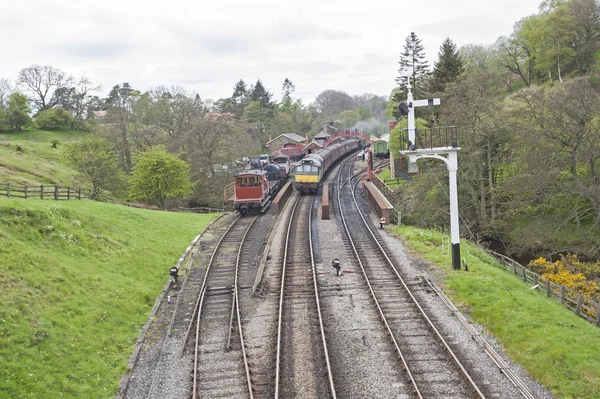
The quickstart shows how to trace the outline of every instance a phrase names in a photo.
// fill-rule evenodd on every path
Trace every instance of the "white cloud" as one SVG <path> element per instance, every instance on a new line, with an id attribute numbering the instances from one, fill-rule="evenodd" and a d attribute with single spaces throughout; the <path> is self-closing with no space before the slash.
<path id="1" fill-rule="evenodd" d="M 428 58 L 432 63 L 444 38 L 449 37 L 459 45 L 474 43 L 492 44 L 498 36 L 510 34 L 514 22 L 536 11 L 540 0 L 481 1 L 477 0 L 416 2 L 375 0 L 366 3 L 335 0 L 284 2 L 277 0 L 191 2 L 186 0 L 150 1 L 31 0 L 4 4 L 0 20 L 0 36 L 3 40 L 0 77 L 15 80 L 19 70 L 32 64 L 50 65 L 77 76 L 85 75 L 102 86 L 104 95 L 116 84 L 128 82 L 135 88 L 143 90 L 160 85 L 178 84 L 205 97 L 216 99 L 231 95 L 233 84 L 240 78 L 251 84 L 260 78 L 268 89 L 278 98 L 284 78 L 289 78 L 296 84 L 296 95 L 308 102 L 325 89 L 343 90 L 351 94 L 374 93 L 386 96 L 393 87 L 398 67 L 397 61 L 407 35 L 413 30 L 422 41 Z"/>

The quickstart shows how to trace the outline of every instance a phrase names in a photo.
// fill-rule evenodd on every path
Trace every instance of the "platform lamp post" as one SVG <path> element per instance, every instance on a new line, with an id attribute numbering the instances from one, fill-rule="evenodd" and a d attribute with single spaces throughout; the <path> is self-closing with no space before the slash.
<path id="1" fill-rule="evenodd" d="M 416 163 L 419 159 L 428 158 L 433 158 L 441 160 L 445 163 L 449 173 L 450 224 L 452 248 L 452 265 L 454 270 L 460 270 L 460 242 L 457 182 L 458 158 L 457 154 L 460 149 L 455 142 L 450 143 L 450 147 L 428 148 L 421 149 L 417 147 L 415 140 L 415 131 L 414 108 L 418 107 L 436 105 L 440 104 L 440 98 L 421 100 L 413 100 L 409 78 L 407 88 L 408 88 L 407 103 L 399 106 L 401 111 L 407 115 L 408 121 L 408 149 L 399 153 L 408 156 L 411 162 Z"/>

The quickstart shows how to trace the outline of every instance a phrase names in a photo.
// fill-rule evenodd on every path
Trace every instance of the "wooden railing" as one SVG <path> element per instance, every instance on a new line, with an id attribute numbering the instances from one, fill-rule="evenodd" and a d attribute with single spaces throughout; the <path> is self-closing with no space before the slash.
<path id="1" fill-rule="evenodd" d="M 24 198 L 22 199 L 32 198 L 61 200 L 78 199 L 89 199 L 91 194 L 91 189 L 74 188 L 63 186 L 47 186 L 43 185 L 37 186 L 29 186 L 25 185 L 21 186 L 8 183 L 0 183 L 0 195 L 10 198 Z"/>
<path id="2" fill-rule="evenodd" d="M 553 282 L 528 269 L 512 259 L 504 255 L 488 250 L 486 251 L 502 262 L 505 268 L 522 278 L 526 283 L 533 284 L 533 288 L 544 291 L 548 297 L 552 297 L 558 300 L 566 307 L 582 317 L 598 326 L 600 325 L 600 303 L 592 300 L 562 285 Z"/>

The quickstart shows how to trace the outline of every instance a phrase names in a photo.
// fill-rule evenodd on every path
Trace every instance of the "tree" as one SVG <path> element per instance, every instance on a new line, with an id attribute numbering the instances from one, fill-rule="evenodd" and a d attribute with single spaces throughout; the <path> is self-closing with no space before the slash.
<path id="1" fill-rule="evenodd" d="M 370 93 L 363 93 L 365 94 L 352 96 L 360 112 L 362 112 L 361 117 L 362 120 L 367 120 L 372 117 L 382 124 L 387 124 L 388 118 L 386 115 L 387 97 L 385 96 L 381 96 Z"/>
<path id="2" fill-rule="evenodd" d="M 56 107 L 51 109 L 40 111 L 35 119 L 35 121 L 41 129 L 51 130 L 70 127 L 73 122 L 73 119 L 69 112 L 64 108 L 60 107 Z"/>
<path id="3" fill-rule="evenodd" d="M 535 67 L 538 72 L 546 74 L 549 80 L 552 80 L 554 71 L 562 84 L 563 70 L 575 56 L 575 52 L 572 47 L 574 32 L 573 17 L 568 14 L 566 6 L 562 5 L 551 12 L 544 14 L 531 16 L 523 20 L 522 28 L 519 33 L 520 37 L 527 45 L 535 62 Z"/>
<path id="4" fill-rule="evenodd" d="M 7 103 L 9 95 L 13 92 L 13 88 L 11 83 L 8 79 L 0 78 L 0 110 L 8 105 Z"/>
<path id="5" fill-rule="evenodd" d="M 167 152 L 165 148 L 161 146 L 157 146 L 149 151 L 140 154 L 130 176 L 130 197 L 135 200 L 145 200 L 156 201 L 161 209 L 166 209 L 166 199 L 173 198 L 191 194 L 193 185 L 190 180 L 190 165 L 176 156 Z"/>
<path id="6" fill-rule="evenodd" d="M 107 123 L 101 132 L 106 135 L 119 157 L 126 172 L 130 171 L 132 167 L 132 153 L 135 149 L 132 139 L 132 122 L 133 116 L 132 112 L 134 100 L 139 96 L 139 92 L 136 91 L 126 82 L 121 85 L 115 85 L 112 89 L 105 101 L 107 108 L 107 114 L 106 119 Z"/>
<path id="7" fill-rule="evenodd" d="M 8 106 L 6 110 L 5 119 L 9 128 L 19 131 L 31 122 L 29 102 L 26 96 L 16 92 L 10 95 L 8 99 Z"/>
<path id="8" fill-rule="evenodd" d="M 429 74 L 428 70 L 429 68 L 421 41 L 414 32 L 411 32 L 405 40 L 404 50 L 400 57 L 399 75 L 396 79 L 396 81 L 405 93 L 406 92 L 408 83 L 408 77 L 412 78 L 412 91 L 415 98 L 419 98 L 419 96 L 423 90 L 422 84 Z"/>
<path id="9" fill-rule="evenodd" d="M 124 177 L 122 172 L 118 166 L 118 162 L 107 141 L 100 138 L 89 138 L 82 141 L 72 144 L 67 151 L 67 156 L 78 172 L 82 174 L 92 185 L 92 192 L 91 197 L 95 199 L 98 195 L 107 190 L 114 192 L 122 188 L 124 181 Z"/>
<path id="10" fill-rule="evenodd" d="M 575 34 L 573 38 L 573 46 L 575 53 L 575 61 L 578 69 L 584 72 L 588 72 L 591 68 L 594 62 L 594 55 L 600 47 L 600 4 L 595 0 L 575 0 L 568 3 L 568 11 L 573 19 Z"/>
<path id="11" fill-rule="evenodd" d="M 249 101 L 257 101 L 265 108 L 273 108 L 273 103 L 271 102 L 272 94 L 265 89 L 259 78 L 256 83 L 250 92 L 249 97 Z"/>
<path id="12" fill-rule="evenodd" d="M 337 119 L 341 121 L 340 127 L 343 129 L 350 129 L 354 127 L 360 120 L 362 120 L 360 113 L 356 110 L 348 110 L 340 112 Z"/>
<path id="13" fill-rule="evenodd" d="M 45 66 L 33 65 L 27 68 L 24 68 L 19 72 L 17 81 L 20 88 L 28 97 L 30 101 L 34 103 L 38 111 L 49 109 L 56 105 L 56 98 L 53 97 L 54 91 L 69 88 L 73 83 L 73 78 L 62 71 L 50 66 Z"/>
<path id="14" fill-rule="evenodd" d="M 282 103 L 284 106 L 288 106 L 291 102 L 291 95 L 295 90 L 295 86 L 291 80 L 287 78 L 285 78 L 285 79 L 282 86 Z"/>
<path id="15" fill-rule="evenodd" d="M 462 61 L 459 55 L 458 50 L 455 44 L 450 38 L 446 38 L 440 48 L 438 55 L 438 60 L 434 63 L 434 67 L 430 82 L 430 91 L 438 93 L 442 93 L 448 83 L 454 81 L 463 71 L 463 66 Z"/>
<path id="16" fill-rule="evenodd" d="M 349 110 L 353 110 L 357 108 L 356 104 L 353 98 L 344 92 L 335 90 L 325 90 L 316 97 L 314 103 L 315 110 L 326 118 L 336 118 L 342 111 Z"/>
<path id="17" fill-rule="evenodd" d="M 501 36 L 496 42 L 495 46 L 500 65 L 511 73 L 517 74 L 529 88 L 531 83 L 532 61 L 530 45 L 519 32 L 523 29 L 524 18 L 518 22 L 514 24 L 513 33 L 509 36 Z"/>

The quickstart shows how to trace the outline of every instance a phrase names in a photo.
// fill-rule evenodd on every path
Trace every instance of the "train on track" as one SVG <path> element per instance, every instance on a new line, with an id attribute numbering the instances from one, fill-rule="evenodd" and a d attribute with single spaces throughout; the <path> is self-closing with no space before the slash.
<path id="1" fill-rule="evenodd" d="M 302 193 L 316 193 L 322 180 L 324 175 L 328 170 L 330 166 L 343 156 L 360 148 L 360 140 L 356 139 L 348 139 L 330 145 L 312 154 L 305 156 L 296 167 L 294 187 Z"/>
<path id="2" fill-rule="evenodd" d="M 244 214 L 251 210 L 261 210 L 265 209 L 287 180 L 290 168 L 289 158 L 283 157 L 278 159 L 280 163 L 268 163 L 257 169 L 250 169 L 239 174 L 235 177 L 234 186 L 235 193 L 234 198 L 234 208 L 242 214 Z M 287 164 L 282 161 L 287 158 Z"/>
<path id="3" fill-rule="evenodd" d="M 249 168 L 236 176 L 232 188 L 226 188 L 225 198 L 228 198 L 228 190 L 232 191 L 234 209 L 244 214 L 252 210 L 264 211 L 287 181 L 293 169 L 291 160 L 299 156 L 295 153 L 286 153 L 280 150 L 271 154 L 265 154 L 249 160 Z M 314 153 L 305 156 L 301 159 L 296 167 L 294 182 L 294 187 L 302 193 L 316 193 L 324 175 L 332 164 L 344 155 L 361 147 L 359 139 L 351 138 L 345 138 L 338 142 L 334 142 Z"/>

